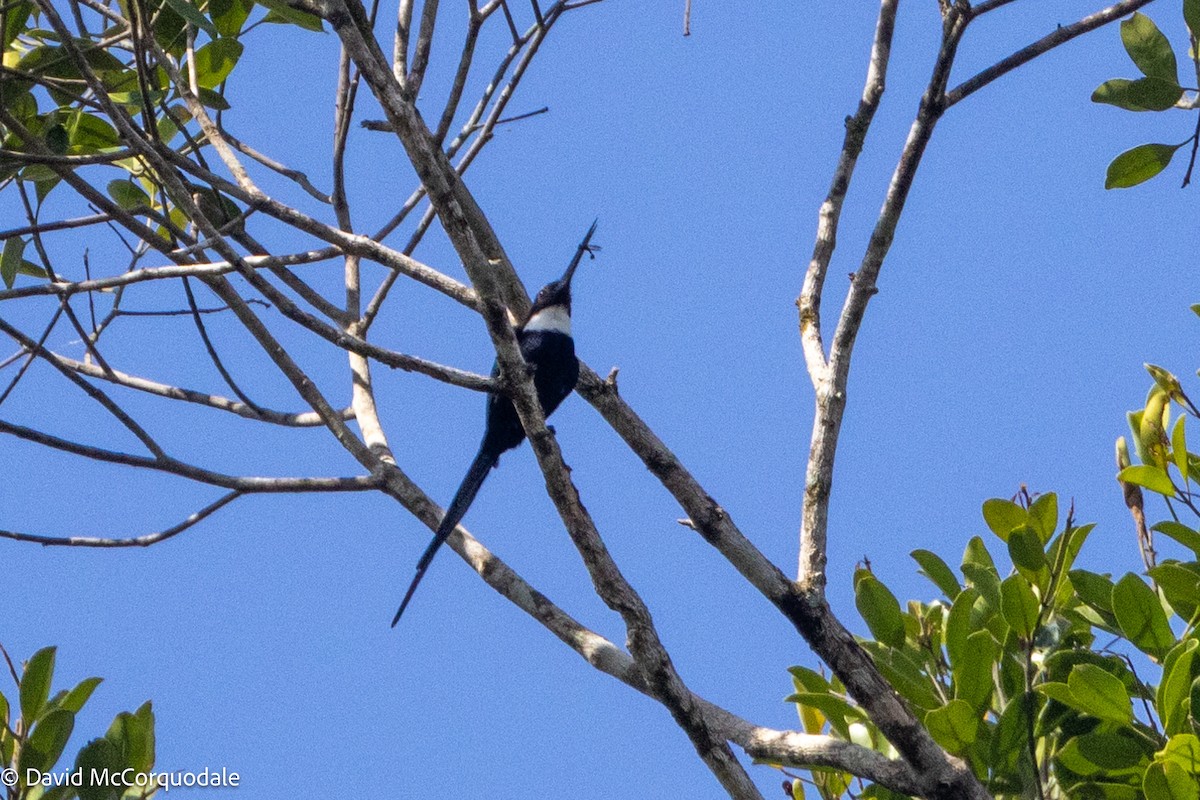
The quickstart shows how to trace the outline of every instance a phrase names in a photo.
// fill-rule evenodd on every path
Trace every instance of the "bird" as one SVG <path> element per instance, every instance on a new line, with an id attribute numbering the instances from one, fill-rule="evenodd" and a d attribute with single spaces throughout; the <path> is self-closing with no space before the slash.
<path id="1" fill-rule="evenodd" d="M 544 286 L 536 295 L 527 318 L 515 331 L 523 359 L 532 368 L 534 384 L 543 414 L 548 418 L 574 389 L 580 370 L 571 329 L 571 280 L 585 252 L 593 256 L 598 247 L 590 244 L 598 222 L 594 220 L 562 277 Z M 497 466 L 501 455 L 521 444 L 525 438 L 525 432 L 511 399 L 504 394 L 489 392 L 487 399 L 485 429 L 479 449 L 439 525 L 434 537 L 418 561 L 415 575 L 391 624 L 395 628 L 436 554 L 466 513 L 490 471 Z M 492 369 L 493 378 L 499 375 L 498 362 Z"/>

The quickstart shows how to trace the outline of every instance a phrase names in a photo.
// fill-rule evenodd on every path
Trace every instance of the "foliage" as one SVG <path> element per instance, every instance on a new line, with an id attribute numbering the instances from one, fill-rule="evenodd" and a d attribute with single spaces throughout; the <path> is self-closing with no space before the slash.
<path id="1" fill-rule="evenodd" d="M 93 739 L 80 749 L 70 767 L 60 762 L 75 726 L 76 717 L 103 679 L 89 676 L 70 690 L 60 690 L 51 695 L 57 648 L 46 646 L 24 663 L 20 675 L 11 661 L 7 662 L 17 690 L 10 697 L 0 692 L 0 766 L 9 800 L 115 800 L 151 797 L 157 790 L 151 770 L 155 761 L 154 715 L 149 700 L 135 711 L 119 713 L 103 737 Z"/>
<path id="2" fill-rule="evenodd" d="M 1118 578 L 1074 567 L 1093 525 L 1075 525 L 1071 509 L 1061 527 L 1056 494 L 987 500 L 982 507 L 984 522 L 1012 564 L 1003 576 L 984 539 L 975 536 L 968 544 L 957 572 L 933 551 L 917 550 L 910 554 L 941 595 L 929 603 L 909 602 L 905 609 L 869 567 L 856 570 L 856 603 L 872 637 L 861 642 L 899 694 L 919 713 L 932 736 L 950 752 L 963 758 L 997 797 L 1106 798 L 1113 800 L 1198 800 L 1200 792 L 1200 532 L 1178 521 L 1183 508 L 1200 518 L 1191 483 L 1200 480 L 1200 455 L 1187 450 L 1187 420 L 1200 415 L 1177 377 L 1159 365 L 1145 365 L 1153 382 L 1144 407 L 1127 415 L 1138 464 L 1133 464 L 1124 436 L 1117 443 L 1118 478 L 1137 525 L 1149 582 L 1129 571 Z M 795 692 L 786 699 L 796 704 L 806 733 L 824 732 L 896 756 L 866 715 L 847 697 L 840 682 L 799 666 L 791 668 Z M 1192 552 L 1187 560 L 1158 560 L 1143 514 L 1142 489 L 1161 495 L 1173 518 L 1150 527 Z M 847 773 L 813 772 L 813 780 L 822 798 L 839 797 L 851 783 Z M 862 796 L 889 797 L 883 787 L 870 787 Z"/>
<path id="3" fill-rule="evenodd" d="M 128 150 L 117 118 L 138 122 L 140 129 L 153 132 L 159 142 L 185 153 L 190 147 L 198 153 L 209 144 L 198 130 L 188 130 L 193 118 L 186 99 L 218 112 L 230 108 L 223 91 L 244 50 L 241 38 L 263 23 L 287 23 L 317 31 L 324 30 L 320 19 L 274 0 L 257 4 L 251 0 L 210 0 L 196 4 L 183 0 L 150 0 L 132 5 L 131 14 L 143 14 L 152 36 L 141 37 L 123 22 L 107 22 L 85 36 L 66 36 L 51 27 L 33 2 L 4 3 L 0 15 L 4 79 L 0 84 L 0 186 L 12 179 L 32 190 L 36 211 L 64 178 L 51 164 L 92 165 L 108 175 L 89 174 L 89 183 L 107 187 L 107 194 L 119 207 L 158 222 L 157 234 L 170 243 L 190 223 L 181 198 L 171 196 L 170 184 L 160 179 L 147 159 Z M 23 257 L 29 240 L 15 235 L 0 243 L 0 280 L 11 289 L 18 274 L 46 278 L 45 267 Z M 172 63 L 172 69 L 138 67 L 148 51 L 158 54 L 158 63 Z M 128 33 L 131 54 L 111 45 Z M 230 201 L 218 194 L 216 200 L 240 213 Z M 199 194 L 216 190 L 195 188 Z"/>
<path id="4" fill-rule="evenodd" d="M 1057 495 L 1047 493 L 1034 499 L 990 500 L 983 505 L 984 522 L 1013 565 L 1003 574 L 982 537 L 969 541 L 957 572 L 929 550 L 916 550 L 911 555 L 941 595 L 929 603 L 911 602 L 904 609 L 870 569 L 860 567 L 855 578 L 858 607 L 873 637 L 861 642 L 902 697 L 920 713 L 932 736 L 949 751 L 965 759 L 997 797 L 1025 797 L 1036 784 L 1046 797 L 1195 798 L 1200 769 L 1200 637 L 1191 623 L 1200 604 L 1200 562 L 1165 561 L 1149 570 L 1158 589 L 1131 572 L 1116 579 L 1073 566 L 1093 527 L 1075 524 L 1070 512 L 1061 526 Z M 791 669 L 795 691 L 787 700 L 797 705 L 805 732 L 830 734 L 895 756 L 870 720 L 845 696 L 841 682 L 800 666 Z M 813 773 L 821 797 L 839 797 L 851 780 L 849 774 Z M 891 796 L 874 786 L 864 796 Z"/>
<path id="5" fill-rule="evenodd" d="M 1196 103 L 1185 96 L 1185 89 L 1179 78 L 1177 57 L 1168 38 L 1150 18 L 1140 13 L 1135 13 L 1120 25 L 1120 34 L 1125 50 L 1143 77 L 1135 79 L 1111 79 L 1100 85 L 1092 95 L 1093 102 L 1107 104 L 1133 112 L 1160 112 L 1175 108 L 1194 108 Z M 1178 144 L 1146 143 L 1127 150 L 1113 159 L 1108 168 L 1105 185 L 1108 189 L 1132 187 L 1153 178 L 1169 165 L 1176 152 L 1188 145 L 1192 145 L 1189 165 L 1183 182 L 1185 187 L 1189 181 L 1196 156 L 1196 146 L 1200 141 L 1200 126 L 1194 134 Z M 1193 63 L 1196 76 L 1200 79 L 1200 60 L 1195 45 L 1200 26 L 1200 0 L 1183 0 L 1183 14 L 1189 33 L 1190 47 L 1184 60 Z"/>
<path id="6" fill-rule="evenodd" d="M 452 177 L 466 168 L 500 121 L 505 102 L 554 18 L 589 2 L 556 3 L 551 14 L 532 4 L 538 24 L 521 36 L 506 2 L 472 3 L 462 62 L 436 132 L 426 130 L 415 108 L 437 4 L 425 4 L 412 62 L 406 64 L 410 18 L 398 26 L 395 71 L 382 70 L 358 41 L 375 23 L 365 13 L 328 15 L 343 46 L 334 155 L 334 190 L 326 196 L 302 176 L 243 145 L 221 128 L 226 85 L 243 59 L 246 35 L 264 23 L 285 23 L 320 32 L 322 21 L 279 0 L 131 0 L 94 7 L 70 29 L 50 3 L 0 2 L 0 186 L 17 185 L 30 225 L 8 232 L 0 250 L 0 280 L 10 289 L 22 274 L 61 284 L 40 235 L 96 219 L 40 224 L 41 204 L 61 183 L 139 240 L 129 267 L 153 249 L 197 277 L 215 254 L 290 319 L 351 352 L 362 442 L 225 279 L 208 270 L 201 279 L 239 319 L 332 433 L 408 510 L 428 516 L 430 505 L 368 429 L 377 423 L 363 359 L 368 357 L 461 384 L 471 376 L 391 351 L 367 349 L 362 338 L 401 272 L 472 306 L 505 299 L 478 280 L 474 292 L 408 257 L 437 211 L 468 272 L 494 262 L 501 278 L 511 271 L 471 195 Z M 872 635 L 862 646 L 942 747 L 959 756 L 998 794 L 1024 795 L 1032 784 L 1049 793 L 1191 798 L 1200 748 L 1191 714 L 1196 643 L 1189 628 L 1177 639 L 1169 619 L 1200 608 L 1200 571 L 1187 564 L 1163 563 L 1152 571 L 1169 604 L 1135 574 L 1113 579 L 1072 568 L 1091 526 L 1075 527 L 1069 513 L 1061 532 L 1056 498 L 986 503 L 985 520 L 1008 550 L 1014 568 L 1002 577 L 982 539 L 972 541 L 958 573 L 930 551 L 913 553 L 943 597 L 904 608 L 868 567 L 855 574 L 857 605 Z M 342 160 L 360 74 L 385 112 L 425 185 L 375 237 L 351 236 Z M 577 498 L 569 527 L 606 603 L 625 615 L 633 674 L 697 738 L 711 736 L 689 711 L 695 708 L 631 587 L 623 584 Z M 96 684 L 49 697 L 54 650 L 36 653 L 18 680 L 20 717 L 0 730 L 0 754 L 10 768 L 53 770 L 66 748 L 77 712 Z M 901 747 L 925 735 L 911 718 L 866 712 L 848 698 L 843 681 L 796 667 L 792 697 L 807 732 L 823 732 L 897 758 L 879 726 Z M 1182 100 L 1176 58 L 1167 40 L 1147 18 L 1137 14 L 1121 28 L 1127 50 L 1145 78 L 1105 83 L 1095 98 L 1128 110 L 1165 110 Z M 774 574 L 723 514 L 707 514 L 713 499 L 689 488 L 692 478 L 643 434 L 632 411 L 613 423 L 656 475 L 662 476 L 707 540 L 725 548 L 744 574 Z M 221 486 L 231 493 L 160 535 L 105 544 L 130 545 L 161 541 L 264 483 L 218 475 L 171 458 L 104 392 L 80 378 L 79 383 L 143 443 L 151 455 L 136 458 L 11 427 L 7 430 L 98 460 L 147 466 Z M 880 222 L 893 230 L 922 151 L 947 102 L 953 52 L 975 13 L 967 3 L 946 4 L 939 61 Z M 500 8 L 514 43 L 489 86 L 458 137 L 445 150 L 480 26 Z M 153 720 L 148 703 L 82 749 L 74 764 L 146 771 L 153 765 Z M 889 244 L 875 236 L 849 296 L 836 344 L 808 366 L 815 382 L 841 397 L 835 365 L 845 359 Z M 254 189 L 249 177 L 228 182 L 212 169 L 239 163 L 232 149 L 293 181 L 338 216 L 336 229 Z M 60 306 L 105 372 L 99 379 L 230 410 L 232 401 L 119 375 L 100 359 L 95 343 L 112 315 L 84 330 L 63 294 Z M 271 257 L 245 231 L 254 214 L 270 217 L 333 246 Z M 182 278 L 196 328 L 214 365 L 249 418 L 298 425 L 294 415 L 269 413 L 251 401 L 224 369 L 207 334 L 184 271 L 161 270 L 153 280 Z M 336 306 L 286 267 L 346 254 L 347 308 Z M 1128 485 L 1175 491 L 1160 479 L 1183 444 L 1166 454 L 1153 429 L 1162 415 L 1143 410 L 1152 457 L 1121 475 Z M 1162 170 L 1180 146 L 1152 145 L 1117 158 L 1109 185 L 1132 185 Z M 766 591 L 802 630 L 841 631 L 828 609 L 814 613 L 783 577 Z M 43 346 L 59 318 L 56 313 L 39 339 L 6 328 L 30 359 L 43 358 L 66 376 L 91 373 L 90 364 L 59 358 Z M 1124 651 L 1094 647 L 1098 635 L 1115 636 L 1164 666 L 1163 689 L 1145 683 Z M 428 189 L 432 207 L 402 255 L 381 243 Z M 14 794 L 22 798 L 116 797 L 107 787 L 25 786 L 22 770 Z M 364 311 L 360 306 L 358 258 L 374 259 L 391 270 Z M 331 324 L 298 308 L 222 238 L 234 239 Z M 875 107 L 865 99 L 840 162 L 851 170 Z M 895 4 L 884 3 L 873 67 L 887 61 Z M 851 776 L 837 771 L 813 775 L 822 797 L 839 796 L 850 788 Z M 851 686 L 872 664 L 853 646 L 840 676 Z M 713 758 L 713 771 L 729 786 L 745 778 L 734 759 Z M 512 574 L 502 576 L 506 595 L 533 596 Z M 843 639 L 814 635 L 816 653 L 834 652 Z M 565 486 L 566 476 L 556 450 L 545 461 Z M 908 758 L 914 771 L 946 763 L 942 753 L 933 761 Z M 841 407 L 822 422 L 835 442 Z M 580 632 L 572 620 L 555 633 L 568 642 Z M 851 176 L 840 166 L 833 183 L 843 194 Z M 449 160 L 473 135 L 475 143 L 452 168 Z M 120 274 L 108 276 L 106 287 L 128 285 Z M 804 325 L 821 341 L 816 315 Z M 867 787 L 863 796 L 888 797 L 880 787 Z M 285 490 L 313 491 L 314 484 L 292 483 Z M 815 499 L 814 517 L 824 519 L 823 499 Z M 539 621 L 565 625 L 557 611 Z M 363 489 L 350 478 L 332 488 Z"/>

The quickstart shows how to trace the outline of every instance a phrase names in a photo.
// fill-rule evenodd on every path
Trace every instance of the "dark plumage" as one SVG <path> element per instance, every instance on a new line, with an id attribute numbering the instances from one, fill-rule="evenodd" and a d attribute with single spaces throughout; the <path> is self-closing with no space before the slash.
<path id="1" fill-rule="evenodd" d="M 590 250 L 589 242 L 597 225 L 593 223 L 563 277 L 543 287 L 535 297 L 528 319 L 515 331 L 523 358 L 533 368 L 533 379 L 543 414 L 548 418 L 573 390 L 578 379 L 579 368 L 570 327 L 572 277 L 584 253 Z M 393 627 L 398 623 L 435 555 L 467 511 L 491 469 L 497 465 L 500 455 L 518 446 L 525 438 L 525 433 L 512 401 L 507 396 L 491 393 L 487 397 L 486 426 L 480 448 L 448 508 L 433 539 L 418 561 L 415 575 L 392 622 Z M 498 375 L 498 365 L 493 367 L 492 376 Z"/>

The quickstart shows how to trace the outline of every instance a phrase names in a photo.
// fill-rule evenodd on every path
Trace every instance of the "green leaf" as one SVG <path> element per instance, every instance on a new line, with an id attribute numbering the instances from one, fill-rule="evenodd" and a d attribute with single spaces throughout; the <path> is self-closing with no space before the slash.
<path id="1" fill-rule="evenodd" d="M 226 79 L 236 65 L 243 51 L 243 45 L 234 38 L 217 38 L 202 47 L 195 52 L 195 62 L 197 73 L 197 81 L 200 87 L 214 89 Z"/>
<path id="2" fill-rule="evenodd" d="M 850 735 L 849 728 L 849 723 L 866 719 L 865 714 L 841 697 L 828 692 L 823 693 L 815 692 L 805 692 L 789 695 L 784 701 L 796 704 L 805 708 L 811 708 L 820 711 L 842 738 L 848 739 Z"/>
<path id="3" fill-rule="evenodd" d="M 1069 769 L 1084 776 L 1127 771 L 1138 766 L 1145 760 L 1145 754 L 1137 744 L 1129 738 L 1115 733 L 1102 732 L 1089 734 L 1071 739 L 1060 751 L 1058 757 L 1060 762 Z"/>
<path id="4" fill-rule="evenodd" d="M 222 36 L 235 36 L 239 34 L 253 6 L 252 0 L 209 0 L 208 8 L 217 29 Z"/>
<path id="5" fill-rule="evenodd" d="M 60 183 L 61 179 L 57 177 L 46 180 L 35 182 L 35 194 L 38 200 L 39 204 L 43 202 L 51 191 Z"/>
<path id="6" fill-rule="evenodd" d="M 1035 687 L 1036 691 L 1048 698 L 1057 701 L 1077 710 L 1077 701 L 1068 684 L 1061 682 L 1049 681 L 1039 684 Z"/>
<path id="7" fill-rule="evenodd" d="M 264 22 L 297 25 L 308 30 L 319 32 L 324 30 L 322 20 L 318 17 L 292 8 L 282 0 L 258 0 L 259 4 L 271 9 L 264 19 Z"/>
<path id="8" fill-rule="evenodd" d="M 1028 511 L 1028 515 L 1031 527 L 1038 533 L 1043 544 L 1048 543 L 1052 537 L 1057 526 L 1058 518 L 1057 494 L 1053 493 L 1045 493 L 1037 497 L 1031 504 Z"/>
<path id="9" fill-rule="evenodd" d="M 992 671 L 999 654 L 999 647 L 988 631 L 977 631 L 969 636 L 966 649 L 958 665 L 953 668 L 955 697 L 964 700 L 975 710 L 981 714 L 986 709 L 994 687 Z"/>
<path id="10" fill-rule="evenodd" d="M 802 694 L 809 692 L 827 694 L 833 691 L 826 679 L 807 667 L 788 667 L 786 671 L 792 673 L 792 686 L 796 687 L 796 694 Z M 818 734 L 823 729 L 826 718 L 821 712 L 804 705 L 798 705 L 796 711 L 804 725 L 804 733 Z"/>
<path id="11" fill-rule="evenodd" d="M 1183 0 L 1183 16 L 1193 38 L 1200 38 L 1200 0 Z"/>
<path id="12" fill-rule="evenodd" d="M 1144 367 L 1155 382 L 1168 396 L 1171 400 L 1181 401 L 1183 392 L 1180 382 L 1176 376 L 1166 369 L 1156 365 L 1148 363 L 1143 363 Z"/>
<path id="13" fill-rule="evenodd" d="M 964 588 L 953 603 L 947 618 L 945 639 L 947 651 L 952 665 L 958 665 L 963 659 L 968 643 L 968 638 L 972 632 L 972 614 L 975 604 L 980 598 L 979 592 L 973 588 Z"/>
<path id="14" fill-rule="evenodd" d="M 20 2 L 7 7 L 7 14 L 5 27 L 0 34 L 0 52 L 7 52 L 9 46 L 26 27 L 33 8 L 33 2 Z"/>
<path id="15" fill-rule="evenodd" d="M 74 713 L 63 709 L 58 709 L 49 713 L 35 725 L 21 750 L 19 760 L 21 774 L 24 775 L 26 770 L 31 769 L 43 772 L 49 771 L 57 762 L 69 738 L 74 726 Z"/>
<path id="16" fill-rule="evenodd" d="M 46 129 L 44 137 L 46 146 L 51 153 L 58 155 L 62 155 L 67 153 L 69 149 L 69 137 L 66 129 L 60 124 L 55 124 Z"/>
<path id="17" fill-rule="evenodd" d="M 893 649 L 874 641 L 865 641 L 861 645 L 871 656 L 880 672 L 898 693 L 912 705 L 918 708 L 928 710 L 942 706 L 944 702 L 935 692 L 928 674 L 923 664 L 903 650 Z"/>
<path id="18" fill-rule="evenodd" d="M 1120 27 L 1121 37 L 1126 50 L 1133 62 L 1145 76 L 1178 82 L 1177 62 L 1169 41 L 1152 20 L 1139 12 L 1135 12 L 1129 19 L 1122 21 Z"/>
<path id="19" fill-rule="evenodd" d="M 801 666 L 788 667 L 788 672 L 792 675 L 793 683 L 797 692 L 830 692 L 830 683 L 822 675 L 811 669 Z"/>
<path id="20" fill-rule="evenodd" d="M 1075 666 L 1068 678 L 1068 685 L 1072 694 L 1078 702 L 1076 708 L 1100 719 L 1125 725 L 1132 721 L 1132 708 L 1130 699 L 1122 681 L 1094 664 L 1080 664 Z"/>
<path id="21" fill-rule="evenodd" d="M 1000 715 L 990 741 L 991 761 L 998 771 L 1015 772 L 1015 765 L 1024 757 L 1027 746 L 1030 716 L 1027 710 L 1032 703 L 1027 703 L 1025 696 L 1021 695 L 1010 699 Z M 1030 697 L 1031 702 L 1037 697 Z"/>
<path id="22" fill-rule="evenodd" d="M 980 718 L 966 701 L 956 699 L 951 701 L 945 706 L 928 712 L 925 717 L 924 724 L 935 741 L 952 754 L 960 754 L 977 740 Z"/>
<path id="23" fill-rule="evenodd" d="M 1164 748 L 1156 754 L 1155 760 L 1161 763 L 1173 762 L 1192 774 L 1200 773 L 1200 739 L 1196 735 L 1184 733 L 1172 736 Z"/>
<path id="24" fill-rule="evenodd" d="M 991 531 L 1003 541 L 1007 542 L 1011 531 L 1015 528 L 1026 525 L 1029 521 L 1029 513 L 1010 500 L 992 498 L 984 502 L 982 511 L 985 522 Z"/>
<path id="25" fill-rule="evenodd" d="M 1113 105 L 1123 109 L 1136 112 L 1163 111 L 1174 107 L 1183 94 L 1182 88 L 1175 83 L 1158 78 L 1142 78 L 1137 80 L 1119 79 L 1110 79 L 1099 86 L 1093 93 L 1091 100 L 1096 103 Z"/>
<path id="26" fill-rule="evenodd" d="M 134 90 L 110 92 L 110 98 L 115 102 L 126 107 L 132 112 L 139 112 L 144 105 L 142 92 Z M 163 91 L 151 90 L 147 96 L 151 105 L 157 106 L 168 96 Z"/>
<path id="27" fill-rule="evenodd" d="M 155 751 L 154 720 L 150 702 L 146 701 L 135 713 L 121 712 L 115 719 L 104 736 L 117 747 L 125 766 L 137 772 L 148 772 L 154 765 Z"/>
<path id="28" fill-rule="evenodd" d="M 1054 541 L 1050 546 L 1048 559 L 1053 565 L 1056 574 L 1063 574 L 1070 571 L 1074 562 L 1095 525 L 1090 523 L 1081 526 L 1065 529 Z M 1065 547 L 1065 552 L 1059 551 Z"/>
<path id="29" fill-rule="evenodd" d="M 75 761 L 75 770 L 85 776 L 83 784 L 78 790 L 80 800 L 118 800 L 121 794 L 121 789 L 106 782 L 90 783 L 91 774 L 120 773 L 125 767 L 119 747 L 107 738 L 98 738 L 91 741 L 80 750 Z"/>
<path id="30" fill-rule="evenodd" d="M 1155 466 L 1144 464 L 1140 465 L 1134 465 L 1121 470 L 1118 474 L 1118 480 L 1127 483 L 1135 484 L 1168 497 L 1175 497 L 1175 488 L 1165 470 Z"/>
<path id="31" fill-rule="evenodd" d="M 26 663 L 20 683 L 20 701 L 22 717 L 27 730 L 48 700 L 55 662 L 56 648 L 52 646 L 40 649 Z"/>
<path id="32" fill-rule="evenodd" d="M 131 211 L 152 207 L 151 199 L 142 188 L 132 181 L 127 179 L 114 179 L 107 184 L 107 191 L 110 197 L 123 209 Z"/>
<path id="33" fill-rule="evenodd" d="M 1181 145 L 1143 144 L 1126 151 L 1115 158 L 1108 167 L 1105 184 L 1105 189 L 1130 188 L 1146 181 L 1158 174 L 1169 164 L 1175 152 Z M 1142 469 L 1139 465 L 1126 469 Z"/>
<path id="34" fill-rule="evenodd" d="M 1169 627 L 1166 615 L 1155 592 L 1133 573 L 1127 573 L 1114 587 L 1112 600 L 1114 613 L 1122 632 L 1129 641 L 1143 651 L 1160 660 L 1175 643 L 1175 638 Z"/>
<path id="35" fill-rule="evenodd" d="M 38 798 L 30 798 L 30 800 L 73 800 L 78 794 L 77 788 L 64 785 L 61 785 L 47 790 Z"/>
<path id="36" fill-rule="evenodd" d="M 202 105 L 221 111 L 229 110 L 231 107 L 227 100 L 220 94 L 210 89 L 204 87 L 200 87 L 198 93 L 198 98 Z"/>
<path id="37" fill-rule="evenodd" d="M 1095 780 L 1084 783 L 1078 784 L 1070 794 L 1066 796 L 1074 800 L 1145 800 L 1134 786 L 1127 783 L 1119 783 Z"/>
<path id="38" fill-rule="evenodd" d="M 1152 568 L 1146 572 L 1157 584 L 1171 608 L 1185 620 L 1192 620 L 1200 603 L 1200 573 L 1178 563 L 1167 561 Z"/>
<path id="39" fill-rule="evenodd" d="M 1188 454 L 1186 445 L 1185 416 L 1181 415 L 1177 420 L 1174 426 L 1171 437 L 1172 452 L 1175 464 L 1185 482 L 1189 482 L 1188 469 Z"/>
<path id="40" fill-rule="evenodd" d="M 187 44 L 187 38 L 185 34 L 186 24 L 186 19 L 169 4 L 161 0 L 149 0 L 150 9 L 154 10 L 151 19 L 155 38 L 161 46 L 169 53 L 181 59 Z"/>
<path id="41" fill-rule="evenodd" d="M 1025 641 L 1030 640 L 1036 627 L 1040 609 L 1040 605 L 1027 580 L 1022 575 L 1012 575 L 1004 580 L 1001 585 L 1001 610 L 1010 627 Z"/>
<path id="42" fill-rule="evenodd" d="M 931 551 L 920 549 L 910 552 L 911 557 L 918 563 L 921 568 L 919 572 L 931 580 L 943 593 L 946 597 L 952 601 L 957 597 L 962 588 L 953 572 L 945 561 Z"/>
<path id="43" fill-rule="evenodd" d="M 1174 762 L 1152 763 L 1146 770 L 1142 783 L 1142 790 L 1147 800 L 1199 800 L 1200 791 L 1195 778 Z"/>
<path id="44" fill-rule="evenodd" d="M 1192 688 L 1194 655 L 1197 648 L 1200 644 L 1196 639 L 1189 638 L 1174 647 L 1164 660 L 1162 677 L 1156 692 L 1155 701 L 1164 730 L 1168 735 L 1184 731 L 1187 723 Z"/>
<path id="45" fill-rule="evenodd" d="M 91 696 L 97 686 L 104 680 L 98 677 L 90 677 L 83 680 L 67 693 L 60 705 L 64 709 L 77 713 L 81 710 L 83 706 Z"/>
<path id="46" fill-rule="evenodd" d="M 962 561 L 962 565 L 971 564 L 987 568 L 995 573 L 995 564 L 981 537 L 975 535 L 969 541 L 964 553 Z"/>
<path id="47" fill-rule="evenodd" d="M 114 128 L 106 121 L 96 116 L 75 109 L 66 126 L 72 148 L 78 153 L 90 153 L 105 149 L 119 146 L 120 140 Z"/>
<path id="48" fill-rule="evenodd" d="M 7 288 L 12 288 L 16 276 L 19 271 L 26 242 L 18 236 L 14 236 L 5 240 L 3 249 L 0 253 L 0 277 Z"/>
<path id="49" fill-rule="evenodd" d="M 1112 592 L 1114 584 L 1108 577 L 1080 569 L 1069 571 L 1069 577 L 1081 600 L 1086 604 L 1104 613 L 1112 614 Z"/>
<path id="50" fill-rule="evenodd" d="M 127 740 L 129 744 L 128 758 L 130 766 L 140 772 L 148 772 L 155 764 L 156 742 L 154 728 L 155 723 L 151 701 L 146 701 L 134 712 L 133 718 L 138 725 L 127 731 Z"/>
<path id="51" fill-rule="evenodd" d="M 1043 549 L 1044 541 L 1032 527 L 1025 526 L 1012 530 L 1008 540 L 1009 553 L 1015 567 L 1041 587 L 1045 586 L 1049 578 L 1045 554 Z"/>
<path id="52" fill-rule="evenodd" d="M 1200 722 L 1197 717 L 1200 717 L 1200 675 L 1193 680 L 1189 690 L 1189 703 L 1188 710 L 1190 719 L 1194 731 Z M 1176 731 L 1168 730 L 1169 735 Z"/>
<path id="53" fill-rule="evenodd" d="M 1200 559 L 1200 532 L 1175 521 L 1166 521 L 1157 523 L 1150 528 L 1154 531 L 1162 533 L 1185 547 L 1192 550 L 1196 557 Z"/>
<path id="54" fill-rule="evenodd" d="M 204 15 L 197 7 L 187 0 L 165 0 L 168 5 L 185 20 L 215 38 L 218 34 L 217 28 Z"/>
<path id="55" fill-rule="evenodd" d="M 855 582 L 856 605 L 861 615 L 876 640 L 895 648 L 904 647 L 905 634 L 903 613 L 897 600 L 890 590 L 873 575 L 865 570 L 860 570 Z"/>
<path id="56" fill-rule="evenodd" d="M 1000 579 L 994 568 L 989 568 L 971 563 L 962 565 L 963 573 L 969 584 L 978 590 L 983 598 L 991 608 L 998 610 L 1000 603 Z"/>

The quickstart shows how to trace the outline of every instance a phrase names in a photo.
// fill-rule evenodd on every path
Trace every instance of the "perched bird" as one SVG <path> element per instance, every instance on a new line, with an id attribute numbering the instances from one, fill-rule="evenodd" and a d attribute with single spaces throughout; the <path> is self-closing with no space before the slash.
<path id="1" fill-rule="evenodd" d="M 573 390 L 579 376 L 579 363 L 575 355 L 571 326 L 571 280 L 584 254 L 593 250 L 590 241 L 596 227 L 594 221 L 563 276 L 542 288 L 535 297 L 528 319 L 515 331 L 524 361 L 533 369 L 533 379 L 543 414 L 548 418 Z M 396 626 L 436 553 L 466 513 L 491 469 L 497 466 L 501 454 L 518 446 L 525 438 L 525 432 L 511 399 L 501 394 L 488 393 L 485 430 L 479 450 L 448 508 L 433 539 L 418 561 L 415 575 L 391 624 Z M 498 364 L 492 371 L 493 377 L 498 375 Z"/>

